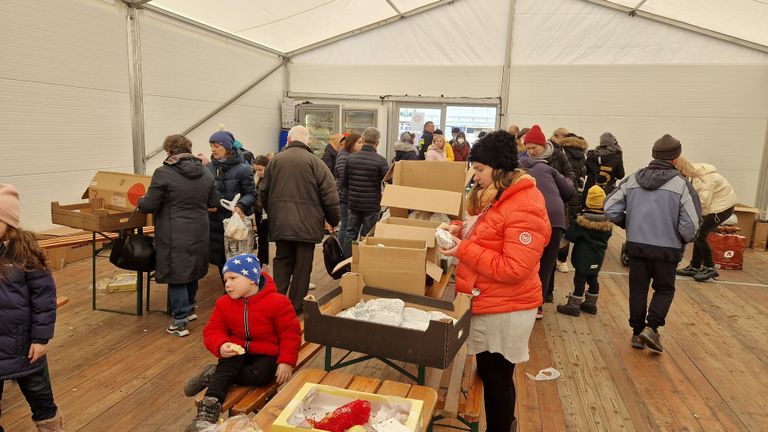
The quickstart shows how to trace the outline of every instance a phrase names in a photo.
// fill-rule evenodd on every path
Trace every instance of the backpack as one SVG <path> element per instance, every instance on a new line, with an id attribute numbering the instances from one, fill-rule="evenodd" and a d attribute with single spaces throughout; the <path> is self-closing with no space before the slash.
<path id="1" fill-rule="evenodd" d="M 333 279 L 340 279 L 344 273 L 351 271 L 351 265 L 346 265 L 334 273 L 334 268 L 345 259 L 342 248 L 337 238 L 334 234 L 330 234 L 323 242 L 323 257 L 326 270 Z"/>

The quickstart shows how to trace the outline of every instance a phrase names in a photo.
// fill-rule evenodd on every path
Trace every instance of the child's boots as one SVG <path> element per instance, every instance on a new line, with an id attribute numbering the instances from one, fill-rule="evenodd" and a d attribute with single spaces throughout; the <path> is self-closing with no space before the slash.
<path id="1" fill-rule="evenodd" d="M 58 410 L 53 418 L 37 421 L 35 423 L 38 432 L 57 432 L 64 431 L 63 427 L 62 418 Z"/>
<path id="2" fill-rule="evenodd" d="M 211 425 L 217 423 L 221 414 L 221 405 L 216 397 L 206 396 L 197 404 L 197 415 L 193 423 L 193 430 L 198 431 L 202 431 Z"/>
<path id="3" fill-rule="evenodd" d="M 585 300 L 580 306 L 581 311 L 588 313 L 593 315 L 597 313 L 597 308 L 596 304 L 598 299 L 598 294 L 591 294 L 587 292 L 585 295 Z"/>
<path id="4" fill-rule="evenodd" d="M 576 317 L 580 316 L 581 311 L 580 309 L 580 305 L 584 297 L 577 297 L 572 295 L 568 295 L 567 303 L 561 305 L 557 305 L 556 308 L 557 312 L 568 315 Z"/>

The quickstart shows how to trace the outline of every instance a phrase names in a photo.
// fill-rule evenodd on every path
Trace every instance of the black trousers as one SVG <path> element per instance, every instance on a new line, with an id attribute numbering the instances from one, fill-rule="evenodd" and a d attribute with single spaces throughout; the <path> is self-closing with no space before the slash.
<path id="1" fill-rule="evenodd" d="M 15 379 L 32 411 L 32 420 L 37 421 L 47 420 L 55 417 L 57 411 L 57 407 L 54 401 L 50 379 L 47 364 L 44 368 L 30 375 L 20 378 Z M 0 402 L 2 399 L 4 382 L 0 380 Z"/>
<path id="2" fill-rule="evenodd" d="M 513 379 L 515 364 L 510 362 L 499 353 L 492 353 L 485 351 L 476 355 L 477 363 L 477 372 L 483 383 L 485 409 L 486 413 L 487 432 L 510 432 L 510 428 L 515 418 L 514 414 L 516 398 L 515 384 Z"/>
<path id="3" fill-rule="evenodd" d="M 205 396 L 209 396 L 216 397 L 222 404 L 230 387 L 235 384 L 246 386 L 263 386 L 269 383 L 275 375 L 277 365 L 276 358 L 264 355 L 257 355 L 246 354 L 242 355 L 238 355 L 228 358 L 223 358 L 219 360 L 213 377 L 208 386 Z"/>
<path id="4" fill-rule="evenodd" d="M 552 228 L 552 232 L 550 241 L 545 248 L 540 259 L 540 264 L 539 275 L 542 286 L 542 296 L 553 295 L 554 285 L 554 275 L 556 262 L 561 238 L 564 232 L 563 228 Z"/>
<path id="5" fill-rule="evenodd" d="M 595 295 L 599 294 L 599 288 L 598 275 L 589 275 L 581 273 L 577 270 L 574 276 L 574 288 L 573 295 L 579 297 L 583 296 L 585 291 L 585 285 L 589 285 L 588 292 L 591 294 Z"/>
<path id="6" fill-rule="evenodd" d="M 557 260 L 560 262 L 566 262 L 569 252 L 570 246 L 570 242 L 563 247 L 559 249 L 558 254 Z"/>
<path id="7" fill-rule="evenodd" d="M 674 297 L 675 289 L 675 280 L 677 263 L 673 262 L 646 259 L 630 256 L 629 265 L 629 305 L 630 313 L 629 324 L 633 328 L 633 332 L 636 336 L 647 326 L 655 330 L 665 324 L 665 320 Z M 649 307 L 647 299 L 650 285 L 654 290 Z"/>
<path id="8" fill-rule="evenodd" d="M 293 305 L 295 312 L 300 313 L 303 309 L 303 298 L 307 295 L 313 263 L 315 247 L 313 243 L 293 241 L 276 241 L 276 254 L 273 265 L 274 280 L 277 287 L 278 292 L 288 295 Z"/>
<path id="9" fill-rule="evenodd" d="M 696 267 L 703 265 L 707 267 L 713 267 L 712 252 L 710 246 L 707 241 L 707 236 L 714 231 L 720 225 L 733 214 L 734 206 L 722 212 L 703 216 L 703 221 L 694 243 L 693 253 L 691 261 L 691 266 Z"/>
<path id="10" fill-rule="evenodd" d="M 257 236 L 257 257 L 259 260 L 261 265 L 269 265 L 269 219 L 265 218 L 263 219 L 259 216 L 256 221 Z"/>

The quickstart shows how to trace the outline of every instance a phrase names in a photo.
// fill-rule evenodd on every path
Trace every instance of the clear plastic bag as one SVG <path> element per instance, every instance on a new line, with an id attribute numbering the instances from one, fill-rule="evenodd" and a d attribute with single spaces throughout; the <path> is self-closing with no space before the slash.
<path id="1" fill-rule="evenodd" d="M 228 418 L 222 422 L 214 424 L 202 430 L 202 432 L 257 432 L 261 431 L 260 427 L 250 418 L 247 415 L 242 414 Z"/>
<path id="2" fill-rule="evenodd" d="M 225 237 L 235 240 L 240 241 L 244 240 L 248 235 L 249 231 L 243 219 L 237 213 L 233 213 L 231 217 L 223 220 L 224 229 L 224 233 Z"/>

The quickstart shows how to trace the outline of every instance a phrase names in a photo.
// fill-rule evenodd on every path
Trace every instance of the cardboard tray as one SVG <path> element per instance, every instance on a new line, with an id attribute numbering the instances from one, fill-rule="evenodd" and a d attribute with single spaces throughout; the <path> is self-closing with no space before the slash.
<path id="1" fill-rule="evenodd" d="M 440 369 L 447 368 L 469 335 L 471 314 L 471 296 L 459 294 L 453 302 L 395 292 L 367 286 L 363 287 L 362 277 L 355 273 L 346 273 L 341 281 L 342 285 L 334 289 L 317 299 L 310 295 L 304 299 L 305 341 L 333 347 Z M 427 310 L 439 310 L 458 320 L 455 325 L 451 322 L 431 321 L 426 331 L 422 331 L 337 317 L 337 313 L 355 304 L 361 299 L 367 300 L 371 298 L 398 298 L 404 300 L 407 306 Z"/>

